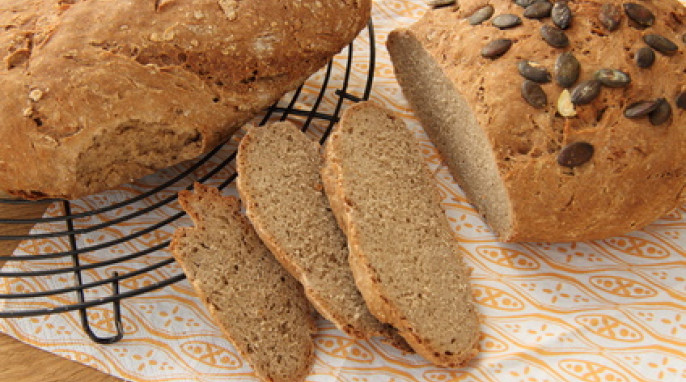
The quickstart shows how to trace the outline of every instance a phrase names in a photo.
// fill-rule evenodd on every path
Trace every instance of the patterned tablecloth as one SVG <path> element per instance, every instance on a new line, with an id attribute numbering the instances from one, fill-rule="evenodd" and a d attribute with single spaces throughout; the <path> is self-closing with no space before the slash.
<path id="1" fill-rule="evenodd" d="M 454 183 L 434 148 L 420 128 L 402 96 L 383 45 L 389 32 L 397 26 L 410 24 L 427 10 L 421 0 L 385 0 L 375 2 L 374 18 L 378 51 L 375 83 L 372 98 L 402 115 L 416 135 L 438 182 L 452 227 L 465 250 L 468 263 L 474 268 L 473 285 L 483 323 L 481 353 L 467 367 L 452 370 L 434 367 L 418 356 L 406 356 L 379 341 L 354 341 L 322 319 L 316 337 L 316 362 L 308 381 L 438 381 L 680 381 L 686 379 L 686 204 L 641 231 L 599 241 L 558 244 L 546 243 L 500 244 Z M 76 313 L 18 319 L 0 320 L 0 330 L 30 344 L 131 381 L 254 381 L 252 370 L 210 320 L 187 280 L 122 302 L 125 339 L 112 345 L 95 345 L 84 335 Z M 184 218 L 172 226 L 81 258 L 83 265 L 142 249 L 169 239 L 175 227 L 191 224 Z M 180 211 L 176 203 L 96 234 L 78 236 L 80 245 L 118 238 Z M 17 293 L 62 287 L 71 282 L 71 276 L 59 275 L 21 280 L 0 283 L 0 293 Z M 75 212 L 113 203 L 145 189 L 145 180 L 74 202 Z M 68 249 L 68 243 L 60 238 L 22 243 L 14 255 L 21 256 Z M 180 272 L 173 263 L 154 272 L 127 280 L 121 286 L 123 291 L 151 283 Z M 114 333 L 109 305 L 90 310 L 91 325 L 101 333 Z M 8 262 L 4 270 L 33 270 L 64 265 L 62 259 L 39 262 Z M 369 42 L 364 33 L 355 43 L 355 68 L 366 69 Z M 142 260 L 107 266 L 104 273 L 146 266 L 157 259 L 154 254 Z M 79 220 L 76 227 L 115 219 L 122 211 Z M 180 189 L 180 185 L 127 209 L 136 210 Z M 363 87 L 365 76 L 353 74 L 351 86 Z M 108 296 L 109 288 L 94 289 L 87 297 Z M 100 271 L 86 272 L 87 281 L 102 278 Z M 21 309 L 44 307 L 48 302 L 38 301 Z M 54 297 L 50 304 L 72 302 L 65 297 Z M 34 233 L 64 227 L 36 226 Z M 183 169 L 183 165 L 161 172 L 165 176 Z M 59 205 L 49 208 L 47 215 L 59 215 Z M 324 100 L 323 108 L 333 107 L 333 100 Z M 314 94 L 316 89 L 307 87 L 304 94 Z M 17 308 L 8 302 L 2 309 Z M 169 258 L 162 250 L 157 258 Z"/>

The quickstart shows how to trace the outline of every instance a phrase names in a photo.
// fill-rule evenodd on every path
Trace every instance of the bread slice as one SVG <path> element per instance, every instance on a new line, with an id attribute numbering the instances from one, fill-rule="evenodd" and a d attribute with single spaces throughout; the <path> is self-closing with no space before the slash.
<path id="1" fill-rule="evenodd" d="M 333 210 L 348 239 L 350 250 L 350 264 L 357 284 L 371 312 L 380 320 L 394 325 L 414 350 L 436 365 L 451 367 L 459 366 L 477 354 L 480 335 L 479 322 L 469 282 L 470 271 L 461 258 L 459 247 L 440 204 L 440 197 L 434 180 L 411 133 L 402 122 L 387 111 L 370 103 L 362 103 L 349 108 L 335 128 L 326 147 L 322 179 Z"/>
<path id="2" fill-rule="evenodd" d="M 275 256 L 290 273 L 303 284 L 307 297 L 322 315 L 331 321 L 341 330 L 357 339 L 367 339 L 373 336 L 384 336 L 403 349 L 410 350 L 393 327 L 378 321 L 369 311 L 360 292 L 356 288 L 348 260 L 348 249 L 345 236 L 338 226 L 323 191 L 320 173 L 323 163 L 319 144 L 311 140 L 290 122 L 279 122 L 267 126 L 250 128 L 240 144 L 236 161 L 238 174 L 237 186 L 246 208 L 246 213 L 259 236 Z"/>
<path id="3" fill-rule="evenodd" d="M 303 292 L 302 288 L 274 258 L 262 243 L 245 217 L 241 215 L 238 200 L 232 197 L 223 197 L 216 188 L 196 184 L 194 193 L 183 191 L 179 193 L 179 202 L 195 223 L 195 228 L 181 228 L 176 231 L 170 247 L 173 254 L 216 322 L 228 338 L 253 367 L 257 375 L 264 381 L 303 381 L 313 364 L 314 348 L 311 336 L 316 329 L 312 315 L 312 309 Z"/>

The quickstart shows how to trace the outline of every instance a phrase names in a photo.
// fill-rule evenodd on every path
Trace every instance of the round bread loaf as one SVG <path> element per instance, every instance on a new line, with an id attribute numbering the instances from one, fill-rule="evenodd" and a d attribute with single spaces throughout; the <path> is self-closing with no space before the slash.
<path id="1" fill-rule="evenodd" d="M 179 162 L 193 158 L 222 142 L 247 120 L 301 83 L 353 39 L 366 23 L 370 14 L 370 0 L 294 0 L 272 1 L 222 0 L 163 0 L 149 1 L 127 0 L 14 0 L 0 6 L 0 55 L 2 59 L 0 70 L 0 189 L 25 198 L 73 198 L 97 192 L 130 181 Z"/>
<path id="2" fill-rule="evenodd" d="M 641 228 L 673 209 L 684 195 L 686 180 L 686 35 L 686 9 L 676 0 L 617 1 L 611 0 L 558 1 L 551 7 L 524 8 L 526 1 L 494 0 L 461 0 L 459 6 L 449 6 L 429 11 L 423 19 L 408 29 L 396 30 L 389 37 L 388 46 L 402 90 L 461 187 L 503 241 L 571 241 L 604 238 Z"/>

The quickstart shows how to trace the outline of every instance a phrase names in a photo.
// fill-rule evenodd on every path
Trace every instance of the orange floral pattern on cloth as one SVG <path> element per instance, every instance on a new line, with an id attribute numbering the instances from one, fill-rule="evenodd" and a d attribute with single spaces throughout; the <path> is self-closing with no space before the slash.
<path id="1" fill-rule="evenodd" d="M 374 17 L 377 49 L 377 62 L 372 99 L 401 115 L 418 138 L 426 159 L 437 179 L 449 220 L 473 270 L 474 293 L 482 319 L 481 353 L 462 369 L 441 369 L 433 366 L 417 355 L 405 355 L 378 340 L 358 341 L 349 338 L 327 321 L 319 320 L 319 333 L 315 336 L 316 361 L 308 381 L 387 382 L 510 381 L 535 382 L 552 381 L 686 381 L 686 204 L 644 229 L 623 236 L 588 242 L 500 244 L 451 178 L 436 151 L 413 116 L 393 76 L 392 66 L 383 45 L 389 32 L 398 26 L 409 25 L 427 10 L 422 0 L 387 0 L 375 2 Z M 128 380 L 139 381 L 254 381 L 253 371 L 214 325 L 188 282 L 184 281 L 122 302 L 124 340 L 104 346 L 92 343 L 83 333 L 78 316 L 72 313 L 0 321 L 0 329 L 24 342 Z M 147 214 L 79 238 L 80 246 L 116 239 L 180 212 L 177 204 L 171 204 Z M 81 257 L 82 265 L 145 249 L 170 239 L 174 227 L 191 225 L 186 217 L 168 227 Z M 146 189 L 146 179 L 73 202 L 74 213 L 121 201 Z M 28 293 L 69 285 L 72 277 L 58 274 L 37 279 L 16 279 L 0 284 L 0 293 Z M 355 42 L 351 84 L 353 92 L 362 90 L 369 61 L 369 40 L 364 32 Z M 86 281 L 101 279 L 115 271 L 130 271 L 170 257 L 161 250 L 142 260 L 110 265 L 104 269 L 85 271 Z M 151 285 L 181 271 L 174 263 L 122 282 L 122 291 Z M 45 239 L 22 243 L 14 255 L 18 256 L 68 250 L 69 246 L 65 239 Z M 92 328 L 102 335 L 114 334 L 111 308 L 106 305 L 88 310 Z M 48 260 L 29 264 L 7 263 L 5 270 L 21 271 L 70 265 L 67 260 Z M 193 180 L 185 182 L 127 208 L 141 209 L 173 194 Z M 302 103 L 314 102 L 323 73 L 317 73 L 303 90 Z M 114 211 L 80 220 L 76 224 L 91 225 L 117 219 L 124 211 Z M 108 286 L 89 290 L 87 299 L 108 296 Z M 184 170 L 181 165 L 147 178 L 166 177 Z M 51 223 L 35 228 L 34 233 L 64 229 Z M 322 111 L 335 109 L 334 99 L 326 98 L 322 101 Z M 74 303 L 65 297 L 54 297 L 50 304 Z M 47 216 L 60 215 L 59 205 L 48 209 Z M 21 309 L 44 307 L 42 300 Z M 212 179 L 230 175 L 230 170 L 224 170 Z M 17 308 L 7 301 L 2 310 Z M 333 78 L 334 87 L 342 78 Z M 225 193 L 236 194 L 230 187 Z"/>

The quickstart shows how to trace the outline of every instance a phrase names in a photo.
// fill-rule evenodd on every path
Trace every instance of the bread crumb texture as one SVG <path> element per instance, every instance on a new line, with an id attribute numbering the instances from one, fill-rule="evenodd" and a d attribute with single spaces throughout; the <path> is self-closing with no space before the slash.
<path id="1" fill-rule="evenodd" d="M 314 347 L 311 335 L 316 330 L 312 316 L 312 310 L 299 283 L 280 265 L 261 241 L 246 218 L 241 214 L 238 200 L 232 197 L 223 197 L 216 188 L 195 184 L 195 192 L 184 191 L 179 194 L 179 200 L 183 208 L 191 217 L 195 228 L 181 228 L 176 231 L 170 247 L 171 251 L 217 324 L 236 348 L 249 362 L 263 381 L 283 382 L 303 381 L 313 363 Z"/>

